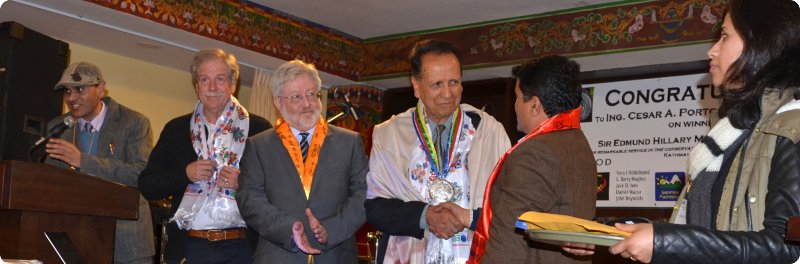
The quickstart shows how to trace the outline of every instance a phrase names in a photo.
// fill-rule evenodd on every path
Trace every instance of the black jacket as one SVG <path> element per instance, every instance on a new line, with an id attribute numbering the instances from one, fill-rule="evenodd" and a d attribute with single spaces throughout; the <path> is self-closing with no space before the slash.
<path id="1" fill-rule="evenodd" d="M 193 148 L 190 136 L 190 120 L 192 113 L 176 118 L 168 122 L 163 129 L 156 145 L 151 153 L 147 166 L 140 175 L 138 180 L 139 188 L 144 197 L 151 200 L 163 199 L 172 196 L 170 212 L 169 217 L 173 217 L 180 204 L 186 187 L 191 182 L 186 175 L 186 167 L 198 157 Z M 165 251 L 167 259 L 179 261 L 185 257 L 185 245 L 188 231 L 178 229 L 176 223 L 172 222 L 167 227 L 168 242 Z M 273 127 L 267 120 L 259 116 L 250 114 L 248 137 Z M 257 241 L 256 237 L 250 234 L 248 241 Z"/>
<path id="2" fill-rule="evenodd" d="M 768 263 L 772 264 L 783 263 L 794 263 L 800 256 L 800 244 L 788 244 L 784 242 L 788 217 L 800 215 L 800 144 L 795 144 L 785 138 L 779 138 L 772 162 L 772 171 L 770 172 L 764 225 L 765 229 L 760 231 L 744 232 L 723 232 L 690 225 L 654 224 L 654 242 L 652 263 Z"/>

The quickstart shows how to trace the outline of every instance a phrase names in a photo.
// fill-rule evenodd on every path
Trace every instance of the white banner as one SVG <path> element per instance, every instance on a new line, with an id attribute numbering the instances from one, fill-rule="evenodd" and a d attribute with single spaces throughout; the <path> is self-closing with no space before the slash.
<path id="1" fill-rule="evenodd" d="M 716 88 L 712 88 L 708 74 L 689 75 L 584 85 L 584 111 L 581 125 L 593 150 L 598 168 L 597 207 L 673 207 L 686 178 L 685 171 L 688 155 L 692 147 L 698 143 L 710 128 L 709 118 L 717 113 L 722 93 Z"/>

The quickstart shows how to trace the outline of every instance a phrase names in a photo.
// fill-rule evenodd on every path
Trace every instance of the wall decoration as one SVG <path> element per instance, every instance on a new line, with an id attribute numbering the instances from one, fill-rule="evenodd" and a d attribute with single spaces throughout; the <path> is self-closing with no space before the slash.
<path id="1" fill-rule="evenodd" d="M 478 24 L 404 35 L 363 40 L 283 12 L 246 1 L 237 0 L 84 0 L 116 10 L 285 60 L 298 59 L 315 64 L 320 70 L 355 81 L 362 81 L 407 76 L 410 67 L 406 56 L 416 40 L 435 38 L 452 42 L 463 52 L 465 69 L 514 64 L 530 58 L 556 54 L 575 57 L 708 42 L 715 38 L 722 21 L 721 17 L 727 0 L 655 1 L 629 1 L 584 7 L 552 13 L 487 22 Z"/>

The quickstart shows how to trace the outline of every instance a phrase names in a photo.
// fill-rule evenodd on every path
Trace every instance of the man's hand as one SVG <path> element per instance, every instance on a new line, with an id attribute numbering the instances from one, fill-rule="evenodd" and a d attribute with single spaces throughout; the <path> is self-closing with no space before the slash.
<path id="1" fill-rule="evenodd" d="M 51 138 L 46 145 L 46 152 L 51 158 L 63 161 L 73 167 L 80 168 L 80 164 L 81 154 L 80 150 L 73 144 L 65 140 L 57 138 Z"/>
<path id="2" fill-rule="evenodd" d="M 234 167 L 228 166 L 223 166 L 216 181 L 216 184 L 221 187 L 235 190 L 238 189 L 238 177 L 240 173 L 240 170 Z"/>
<path id="3" fill-rule="evenodd" d="M 306 214 L 309 220 L 310 226 L 315 235 L 316 238 L 319 243 L 325 245 L 328 241 L 328 237 L 327 232 L 325 228 L 314 216 L 310 208 L 306 208 Z"/>
<path id="4" fill-rule="evenodd" d="M 467 209 L 463 208 L 456 204 L 451 202 L 444 202 L 446 203 L 441 203 L 437 206 L 436 206 L 435 210 L 450 210 L 454 215 L 458 217 L 465 229 L 471 226 L 471 220 L 472 210 Z"/>
<path id="5" fill-rule="evenodd" d="M 294 242 L 301 251 L 307 254 L 315 255 L 321 253 L 321 251 L 310 246 L 308 239 L 305 233 L 304 226 L 299 220 L 293 224 L 292 230 L 293 238 Z"/>
<path id="6" fill-rule="evenodd" d="M 444 208 L 440 208 L 440 205 L 435 206 L 431 205 L 427 210 L 426 219 L 429 231 L 430 231 L 439 238 L 444 239 L 450 238 L 459 231 L 463 230 L 464 226 L 457 216 L 450 211 Z"/>
<path id="7" fill-rule="evenodd" d="M 596 252 L 594 252 L 595 246 L 590 244 L 586 244 L 573 242 L 564 242 L 561 247 L 563 250 L 571 254 L 578 256 L 585 256 L 592 255 Z"/>
<path id="8" fill-rule="evenodd" d="M 189 164 L 186 168 L 186 172 L 187 176 L 190 180 L 190 181 L 195 182 L 203 180 L 210 180 L 213 174 L 216 163 L 212 160 L 198 160 Z"/>

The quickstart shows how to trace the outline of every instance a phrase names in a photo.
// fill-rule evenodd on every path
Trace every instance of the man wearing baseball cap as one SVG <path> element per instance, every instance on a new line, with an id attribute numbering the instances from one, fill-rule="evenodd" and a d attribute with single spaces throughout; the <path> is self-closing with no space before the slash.
<path id="1" fill-rule="evenodd" d="M 56 85 L 55 90 L 63 93 L 63 99 L 69 112 L 51 122 L 50 127 L 68 115 L 77 119 L 77 125 L 65 131 L 60 138 L 52 138 L 46 145 L 47 163 L 66 168 L 72 168 L 89 175 L 133 187 L 137 187 L 137 177 L 146 165 L 152 146 L 152 134 L 149 119 L 143 115 L 118 103 L 106 95 L 106 84 L 98 67 L 85 61 L 69 65 Z M 140 194 L 138 220 L 118 220 L 116 225 L 114 263 L 152 263 L 155 254 L 151 214 L 147 201 Z"/>

